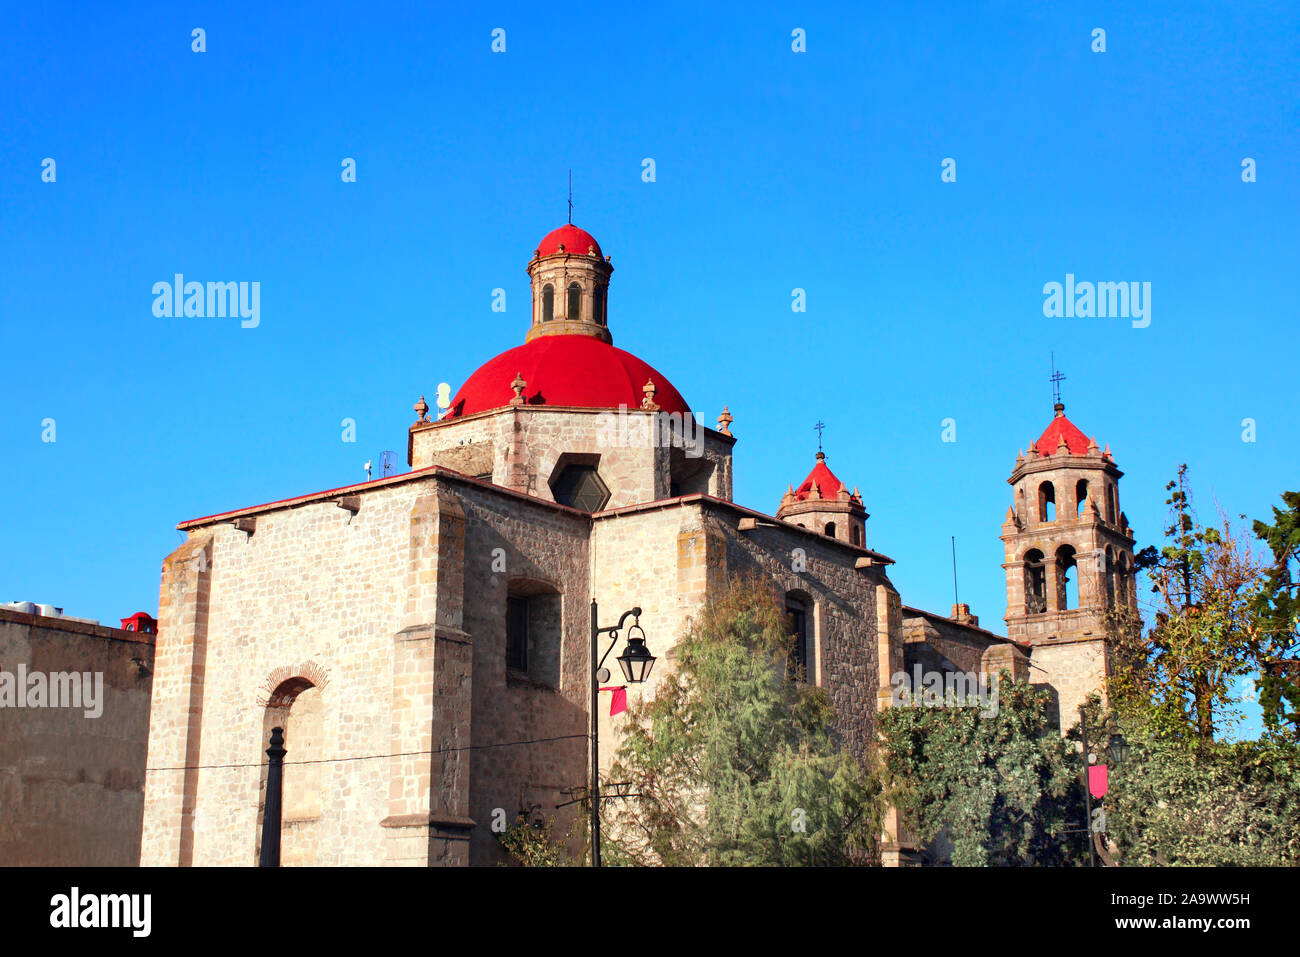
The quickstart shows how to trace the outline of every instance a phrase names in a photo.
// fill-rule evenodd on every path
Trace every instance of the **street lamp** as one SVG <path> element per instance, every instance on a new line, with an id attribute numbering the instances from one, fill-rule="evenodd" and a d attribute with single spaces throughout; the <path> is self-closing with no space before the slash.
<path id="1" fill-rule="evenodd" d="M 634 621 L 627 638 L 627 648 L 617 659 L 628 683 L 643 683 L 649 675 L 656 660 L 646 646 L 644 632 L 639 625 L 640 607 L 635 607 L 623 613 L 616 626 L 602 628 L 598 624 L 598 610 L 596 601 L 592 599 L 590 612 L 591 632 L 590 650 L 591 658 L 591 697 L 590 720 L 591 759 L 590 812 L 591 842 L 591 863 L 593 867 L 601 867 L 600 846 L 600 818 L 598 697 L 600 685 L 610 678 L 609 671 L 603 667 L 605 660 L 616 645 L 628 618 L 632 617 Z M 603 655 L 597 658 L 599 636 L 603 634 L 609 636 L 611 643 Z"/>
<path id="2" fill-rule="evenodd" d="M 1111 737 L 1107 749 L 1107 751 L 1113 765 L 1118 766 L 1127 762 L 1131 752 L 1130 746 L 1121 733 L 1117 733 Z"/>
<path id="3" fill-rule="evenodd" d="M 657 659 L 651 654 L 646 646 L 644 632 L 636 622 L 629 631 L 626 650 L 617 659 L 628 683 L 643 683 L 648 677 Z M 633 636 L 632 631 L 639 632 L 639 636 Z"/>

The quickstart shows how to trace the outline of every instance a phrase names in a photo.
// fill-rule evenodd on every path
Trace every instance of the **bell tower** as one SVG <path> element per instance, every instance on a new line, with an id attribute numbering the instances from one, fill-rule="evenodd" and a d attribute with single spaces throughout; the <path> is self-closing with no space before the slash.
<path id="1" fill-rule="evenodd" d="M 1009 638 L 1030 644 L 1034 679 L 1047 682 L 1059 697 L 1062 731 L 1077 722 L 1077 708 L 1094 690 L 1105 694 L 1107 617 L 1115 608 L 1136 608 L 1132 531 L 1119 505 L 1118 482 L 1123 473 L 1117 468 L 1108 446 L 1103 450 L 1070 422 L 1060 401 L 1054 405 L 1054 417 L 1040 438 L 1019 455 L 1009 480 L 1014 496 L 1001 531 L 1005 554 L 1007 609 L 1005 619 Z"/>
<path id="2" fill-rule="evenodd" d="M 532 322 L 525 341 L 542 336 L 557 335 L 586 335 L 613 344 L 607 325 L 608 289 L 613 268 L 608 257 L 603 257 L 598 243 L 590 234 L 570 223 L 551 232 L 543 239 L 527 267 L 532 289 Z"/>
<path id="3" fill-rule="evenodd" d="M 860 547 L 865 547 L 865 522 L 869 517 L 857 488 L 851 494 L 845 485 L 828 468 L 824 452 L 818 450 L 813 470 L 797 489 L 790 485 L 776 513 L 777 518 Z"/>

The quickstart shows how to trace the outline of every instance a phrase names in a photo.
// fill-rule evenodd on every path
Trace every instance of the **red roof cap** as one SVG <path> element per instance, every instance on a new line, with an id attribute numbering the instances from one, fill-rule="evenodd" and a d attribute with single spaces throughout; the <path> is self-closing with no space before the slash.
<path id="1" fill-rule="evenodd" d="M 492 358 L 473 373 L 455 395 L 443 420 L 509 406 L 515 394 L 510 384 L 518 373 L 526 381 L 523 396 L 529 405 L 573 406 L 585 408 L 616 409 L 623 404 L 629 409 L 639 409 L 645 396 L 643 389 L 650 379 L 657 388 L 654 400 L 661 411 L 686 415 L 690 410 L 683 397 L 663 375 L 637 357 L 591 336 L 580 335 L 541 336 Z"/>
<path id="2" fill-rule="evenodd" d="M 1056 454 L 1061 436 L 1064 436 L 1070 454 L 1081 455 L 1086 453 L 1091 442 L 1064 414 L 1064 405 L 1057 403 L 1055 417 L 1033 447 L 1039 455 L 1048 456 Z"/>
<path id="3" fill-rule="evenodd" d="M 537 257 L 546 257 L 562 251 L 569 254 L 602 256 L 601 248 L 595 239 L 587 232 L 571 224 L 566 224 L 547 234 L 538 246 Z M 562 244 L 564 249 L 559 249 Z"/>
<path id="4" fill-rule="evenodd" d="M 802 501 L 808 498 L 811 492 L 815 481 L 820 495 L 823 499 L 837 500 L 840 487 L 844 484 L 834 475 L 825 463 L 825 453 L 818 451 L 817 456 L 817 462 L 807 478 L 796 490 L 795 495 L 797 500 Z"/>

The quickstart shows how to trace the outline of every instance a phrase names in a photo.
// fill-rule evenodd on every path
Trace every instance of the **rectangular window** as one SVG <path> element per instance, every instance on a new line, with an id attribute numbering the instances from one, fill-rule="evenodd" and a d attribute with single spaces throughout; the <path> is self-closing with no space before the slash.
<path id="1" fill-rule="evenodd" d="M 508 669 L 524 672 L 528 671 L 528 597 L 509 596 L 507 600 L 507 634 L 506 663 Z"/>

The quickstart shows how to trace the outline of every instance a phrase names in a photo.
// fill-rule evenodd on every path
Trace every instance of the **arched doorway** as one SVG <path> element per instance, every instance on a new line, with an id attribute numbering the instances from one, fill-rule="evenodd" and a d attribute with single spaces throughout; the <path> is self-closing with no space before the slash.
<path id="1" fill-rule="evenodd" d="M 320 853 L 323 785 L 330 766 L 324 763 L 323 717 L 325 704 L 322 690 L 305 677 L 294 677 L 281 682 L 269 698 L 263 714 L 261 752 L 263 760 L 260 780 L 256 838 L 258 853 L 261 845 L 266 800 L 267 768 L 265 753 L 274 727 L 283 729 L 285 754 L 282 786 L 281 845 L 280 866 L 310 866 L 318 863 Z"/>

